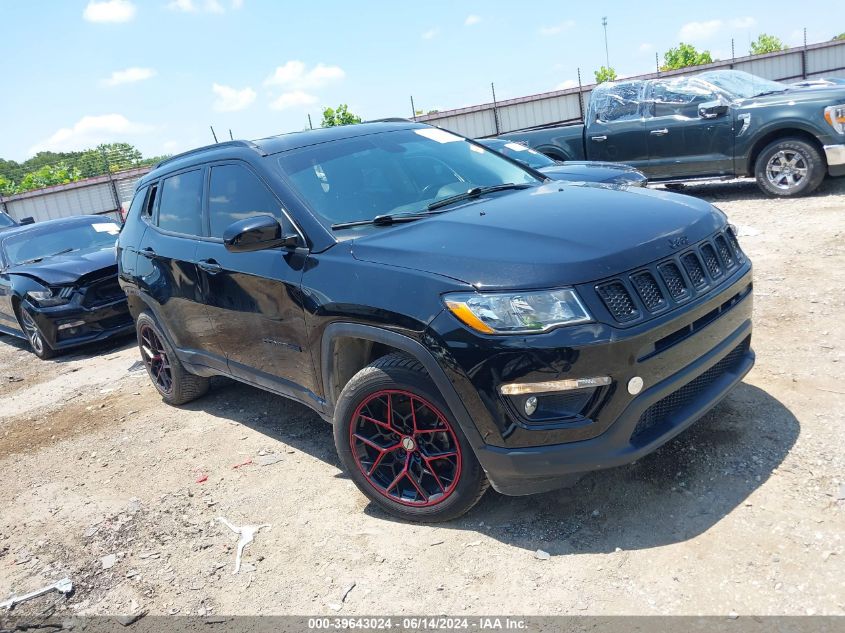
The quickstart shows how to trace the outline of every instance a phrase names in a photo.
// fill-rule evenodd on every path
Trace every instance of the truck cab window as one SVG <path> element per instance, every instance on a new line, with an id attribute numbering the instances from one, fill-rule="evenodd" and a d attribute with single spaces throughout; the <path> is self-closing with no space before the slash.
<path id="1" fill-rule="evenodd" d="M 593 120 L 604 122 L 611 122 L 641 119 L 640 105 L 641 101 L 641 82 L 620 82 L 598 87 L 593 91 L 590 104 L 590 109 L 593 115 Z"/>
<path id="2" fill-rule="evenodd" d="M 673 116 L 692 119 L 698 117 L 698 108 L 703 103 L 716 100 L 718 96 L 705 84 L 690 78 L 683 77 L 672 79 L 655 81 L 652 85 L 651 94 L 652 117 Z"/>

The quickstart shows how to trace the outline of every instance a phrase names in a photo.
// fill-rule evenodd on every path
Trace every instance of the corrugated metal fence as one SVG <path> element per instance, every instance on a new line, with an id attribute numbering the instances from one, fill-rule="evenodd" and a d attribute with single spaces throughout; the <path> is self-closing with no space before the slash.
<path id="1" fill-rule="evenodd" d="M 16 220 L 31 216 L 38 221 L 85 214 L 106 214 L 118 219 L 121 208 L 128 208 L 138 179 L 150 171 L 151 167 L 142 167 L 65 184 L 0 198 L 0 207 Z"/>
<path id="2" fill-rule="evenodd" d="M 583 120 L 583 110 L 595 83 L 575 88 L 545 93 L 419 116 L 414 120 L 427 122 L 472 138 L 486 137 L 508 132 L 558 124 L 574 123 Z M 731 69 L 742 70 L 769 79 L 787 82 L 822 76 L 845 77 L 845 41 L 837 40 L 769 54 L 743 57 L 685 69 L 636 76 L 627 79 L 652 79 L 663 77 L 697 74 L 706 70 Z"/>

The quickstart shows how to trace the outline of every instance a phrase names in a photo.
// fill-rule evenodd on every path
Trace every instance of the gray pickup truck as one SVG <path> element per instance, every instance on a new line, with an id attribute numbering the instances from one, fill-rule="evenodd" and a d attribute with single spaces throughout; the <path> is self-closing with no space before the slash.
<path id="1" fill-rule="evenodd" d="M 813 192 L 827 175 L 845 176 L 845 87 L 834 85 L 817 88 L 796 88 L 736 70 L 707 71 L 698 75 L 651 80 L 635 80 L 601 84 L 593 90 L 583 124 L 513 132 L 500 136 L 523 143 L 557 160 L 612 161 L 626 163 L 643 171 L 651 182 L 673 183 L 699 179 L 753 176 L 764 193 L 774 196 L 795 196 Z"/>

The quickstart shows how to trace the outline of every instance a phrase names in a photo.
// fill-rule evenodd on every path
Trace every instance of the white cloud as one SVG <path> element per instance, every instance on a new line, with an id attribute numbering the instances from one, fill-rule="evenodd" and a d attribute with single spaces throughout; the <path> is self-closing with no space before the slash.
<path id="1" fill-rule="evenodd" d="M 649 43 L 643 43 L 639 45 L 639 51 L 644 53 L 652 51 L 654 48 L 653 44 Z"/>
<path id="2" fill-rule="evenodd" d="M 557 24 L 540 27 L 538 31 L 541 35 L 548 36 L 557 35 L 575 26 L 575 22 L 572 20 L 568 20 Z"/>
<path id="3" fill-rule="evenodd" d="M 233 0 L 231 1 L 232 9 L 237 10 L 242 8 L 244 3 L 244 0 Z"/>
<path id="4" fill-rule="evenodd" d="M 426 31 L 421 34 L 422 39 L 427 40 L 431 40 L 439 34 L 440 30 L 439 28 L 433 28 Z"/>
<path id="5" fill-rule="evenodd" d="M 310 105 L 316 103 L 318 99 L 317 97 L 301 90 L 295 90 L 281 95 L 271 103 L 269 107 L 274 110 L 282 110 Z"/>
<path id="6" fill-rule="evenodd" d="M 559 84 L 554 88 L 557 90 L 564 90 L 574 88 L 578 86 L 577 81 L 572 79 L 567 79 Z"/>
<path id="7" fill-rule="evenodd" d="M 96 116 L 84 116 L 70 128 L 61 128 L 46 140 L 30 148 L 29 153 L 34 155 L 40 151 L 73 151 L 95 146 L 102 143 L 122 141 L 130 137 L 144 134 L 153 131 L 153 126 L 132 122 L 122 115 L 118 114 L 107 114 Z"/>
<path id="8" fill-rule="evenodd" d="M 320 62 L 309 70 L 304 62 L 297 60 L 292 60 L 276 68 L 272 74 L 264 81 L 264 86 L 277 86 L 288 87 L 302 90 L 318 88 L 334 81 L 342 80 L 345 76 L 345 72 L 339 66 L 327 65 Z"/>
<path id="9" fill-rule="evenodd" d="M 108 79 L 102 81 L 109 86 L 114 86 L 141 81 L 154 77 L 157 73 L 154 69 L 150 68 L 135 67 L 131 67 L 123 70 L 114 71 Z"/>
<path id="10" fill-rule="evenodd" d="M 730 27 L 737 29 L 748 29 L 753 27 L 757 24 L 757 20 L 754 17 L 748 16 L 743 17 L 735 18 L 729 21 Z"/>
<path id="11" fill-rule="evenodd" d="M 225 12 L 224 7 L 220 4 L 219 0 L 172 0 L 166 5 L 169 10 L 187 13 L 192 13 L 203 12 L 221 14 Z M 233 4 L 234 9 L 240 7 Z"/>
<path id="12" fill-rule="evenodd" d="M 720 20 L 712 20 L 704 22 L 691 22 L 683 25 L 678 34 L 679 39 L 683 42 L 697 42 L 706 40 L 712 38 L 722 27 L 724 23 Z"/>
<path id="13" fill-rule="evenodd" d="M 482 19 L 480 16 L 473 14 L 467 16 L 464 22 L 465 26 L 472 26 L 478 24 Z"/>
<path id="14" fill-rule="evenodd" d="M 119 23 L 131 21 L 134 17 L 136 12 L 136 8 L 134 4 L 128 0 L 109 0 L 101 1 L 91 0 L 84 9 L 83 18 L 89 22 L 102 23 Z"/>
<path id="15" fill-rule="evenodd" d="M 214 83 L 212 86 L 213 93 L 218 97 L 212 107 L 219 112 L 232 112 L 242 110 L 246 108 L 254 102 L 256 98 L 256 93 L 251 87 L 246 87 L 240 90 L 229 86 Z"/>

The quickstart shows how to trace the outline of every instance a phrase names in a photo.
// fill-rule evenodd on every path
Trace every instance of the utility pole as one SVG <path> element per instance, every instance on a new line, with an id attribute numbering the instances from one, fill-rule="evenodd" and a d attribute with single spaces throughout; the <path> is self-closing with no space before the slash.
<path id="1" fill-rule="evenodd" d="M 609 58 L 608 46 L 607 31 L 607 18 L 606 16 L 602 18 L 602 25 L 604 29 L 604 33 L 606 53 L 606 67 L 610 69 Z"/>

